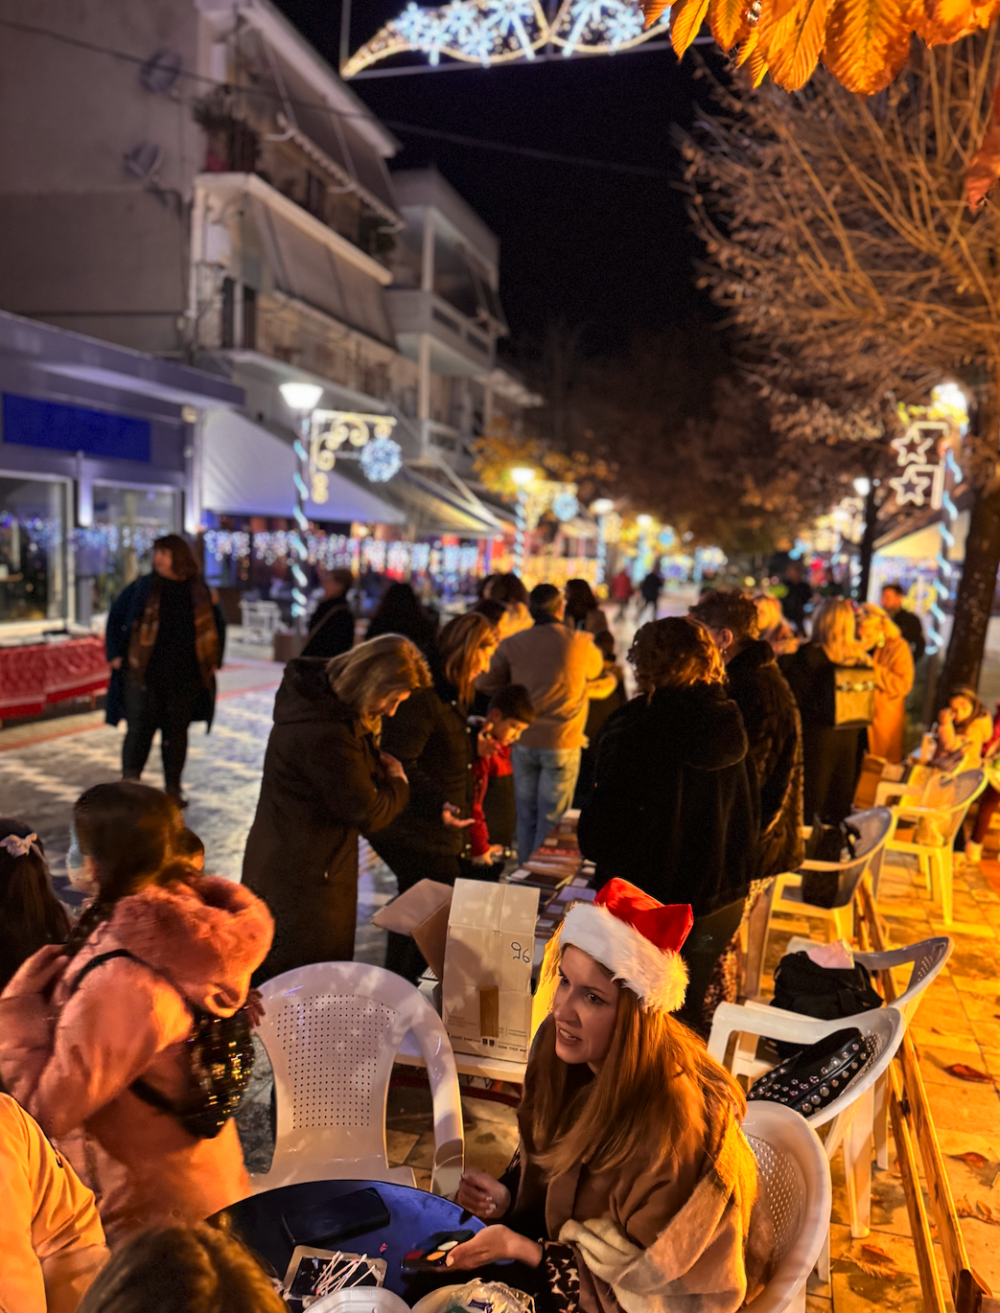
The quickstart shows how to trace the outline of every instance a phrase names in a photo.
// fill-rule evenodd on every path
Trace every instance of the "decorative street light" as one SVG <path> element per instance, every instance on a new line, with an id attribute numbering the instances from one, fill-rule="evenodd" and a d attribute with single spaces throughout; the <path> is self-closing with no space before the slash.
<path id="1" fill-rule="evenodd" d="M 648 514 L 639 514 L 636 518 L 636 523 L 640 529 L 640 538 L 637 546 L 636 573 L 641 574 L 646 568 L 645 562 L 648 544 L 647 539 L 649 529 L 653 526 L 653 517 Z M 634 582 L 638 582 L 638 578 L 634 578 Z"/>
<path id="2" fill-rule="evenodd" d="M 527 521 L 527 499 L 529 486 L 536 479 L 536 471 L 533 467 L 519 466 L 510 469 L 510 477 L 517 488 L 516 533 L 515 540 L 514 565 L 515 573 L 521 574 L 523 567 Z"/>
<path id="3" fill-rule="evenodd" d="M 606 516 L 614 510 L 614 502 L 609 498 L 599 498 L 591 504 L 590 510 L 597 517 L 598 527 L 598 542 L 596 580 L 596 584 L 604 584 L 606 577 L 607 548 L 606 527 Z"/>
<path id="4" fill-rule="evenodd" d="M 292 594 L 292 613 L 298 632 L 305 633 L 308 602 L 305 590 L 308 582 L 304 567 L 308 554 L 305 538 L 309 526 L 304 509 L 309 491 L 306 481 L 309 458 L 310 417 L 324 390 L 317 384 L 289 381 L 279 385 L 279 390 L 286 404 L 299 420 L 299 434 L 293 446 L 299 464 L 294 474 L 296 493 L 294 512 L 297 527 L 289 539 L 292 550 L 291 569 L 294 580 Z"/>

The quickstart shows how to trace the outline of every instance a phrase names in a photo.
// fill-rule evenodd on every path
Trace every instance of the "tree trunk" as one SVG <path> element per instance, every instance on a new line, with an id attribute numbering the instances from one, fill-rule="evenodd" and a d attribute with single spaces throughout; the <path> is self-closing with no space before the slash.
<path id="1" fill-rule="evenodd" d="M 872 476 L 865 502 L 865 525 L 859 552 L 859 579 L 857 600 L 862 603 L 867 601 L 880 502 L 878 496 L 877 482 Z"/>
<path id="2" fill-rule="evenodd" d="M 1000 561 L 1000 486 L 977 494 L 972 508 L 963 569 L 954 608 L 954 623 L 947 654 L 938 685 L 937 705 L 943 705 L 951 689 L 961 684 L 977 688 Z"/>

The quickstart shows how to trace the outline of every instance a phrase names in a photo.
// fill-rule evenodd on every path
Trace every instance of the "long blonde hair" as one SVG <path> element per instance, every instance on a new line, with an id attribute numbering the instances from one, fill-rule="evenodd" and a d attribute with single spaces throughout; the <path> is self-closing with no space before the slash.
<path id="1" fill-rule="evenodd" d="M 550 1016 L 542 1025 L 535 1040 L 546 1076 L 533 1092 L 532 1125 L 537 1161 L 551 1178 L 585 1161 L 592 1172 L 614 1170 L 629 1162 L 646 1161 L 653 1170 L 668 1160 L 679 1161 L 703 1143 L 711 1123 L 727 1113 L 740 1122 L 747 1111 L 745 1097 L 734 1079 L 706 1051 L 702 1042 L 684 1025 L 668 1014 L 643 1010 L 636 995 L 625 986 L 620 987 L 616 1023 L 608 1052 L 595 1079 L 566 1104 L 567 1065 L 555 1055 L 555 1026 Z"/>
<path id="2" fill-rule="evenodd" d="M 814 617 L 812 627 L 812 642 L 822 647 L 827 657 L 833 664 L 850 666 L 868 664 L 868 657 L 856 636 L 855 613 L 853 605 L 848 599 L 832 599 L 825 601 L 818 609 Z"/>
<path id="3" fill-rule="evenodd" d="M 482 613 L 468 612 L 453 619 L 443 627 L 438 637 L 437 647 L 443 677 L 458 689 L 458 700 L 462 710 L 467 710 L 473 698 L 473 660 L 482 650 L 495 648 L 499 640 L 498 631 Z"/>
<path id="4" fill-rule="evenodd" d="M 902 637 L 900 629 L 882 607 L 874 603 L 866 602 L 860 608 L 860 612 L 863 617 L 879 622 L 880 631 L 884 639 L 894 639 Z"/>
<path id="5" fill-rule="evenodd" d="M 770 595 L 760 595 L 754 599 L 757 611 L 759 629 L 762 636 L 768 631 L 775 629 L 781 625 L 784 619 L 779 599 Z"/>
<path id="6" fill-rule="evenodd" d="M 396 634 L 385 634 L 361 643 L 347 652 L 331 659 L 325 669 L 334 694 L 358 717 L 369 732 L 378 734 L 382 718 L 371 710 L 386 698 L 397 693 L 431 686 L 431 678 L 427 663 L 417 646 L 408 639 Z"/>

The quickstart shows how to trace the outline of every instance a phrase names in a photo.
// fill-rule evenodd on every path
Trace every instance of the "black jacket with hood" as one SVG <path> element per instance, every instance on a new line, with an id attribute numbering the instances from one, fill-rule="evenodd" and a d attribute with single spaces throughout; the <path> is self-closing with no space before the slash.
<path id="1" fill-rule="evenodd" d="M 276 921 L 271 954 L 255 976 L 255 982 L 309 962 L 338 960 L 336 945 L 353 946 L 358 866 L 358 837 L 386 827 L 406 805 L 410 790 L 402 780 L 385 775 L 374 739 L 330 688 L 324 659 L 300 658 L 289 662 L 275 701 L 274 722 L 266 750 L 260 794 L 244 857 L 243 882 L 266 902 Z"/>
<path id="2" fill-rule="evenodd" d="M 595 788 L 581 813 L 578 834 L 582 853 L 596 862 L 598 883 L 616 876 L 626 879 L 664 903 L 690 903 L 697 918 L 744 897 L 755 874 L 759 824 L 757 792 L 747 756 L 747 739 L 738 707 L 720 685 L 696 685 L 688 688 L 659 688 L 648 703 L 644 695 L 633 699 L 608 720 L 599 744 Z"/>
<path id="3" fill-rule="evenodd" d="M 728 693 L 740 708 L 748 741 L 748 759 L 755 773 L 760 799 L 759 879 L 798 869 L 805 852 L 799 829 L 803 823 L 803 766 L 802 733 L 798 708 L 792 691 L 778 667 L 770 644 L 761 639 L 749 642 L 727 665 Z"/>

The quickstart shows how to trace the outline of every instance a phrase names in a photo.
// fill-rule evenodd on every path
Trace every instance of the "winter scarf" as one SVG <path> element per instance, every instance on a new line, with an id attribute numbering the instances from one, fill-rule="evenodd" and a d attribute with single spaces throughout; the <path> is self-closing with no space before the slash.
<path id="1" fill-rule="evenodd" d="M 195 630 L 195 652 L 203 686 L 208 689 L 211 685 L 213 673 L 221 663 L 221 647 L 213 610 L 211 592 L 202 580 L 193 578 L 190 582 Z M 128 650 L 128 665 L 138 684 L 144 680 L 158 636 L 162 585 L 158 576 L 153 579 L 142 615 L 133 627 Z"/>

